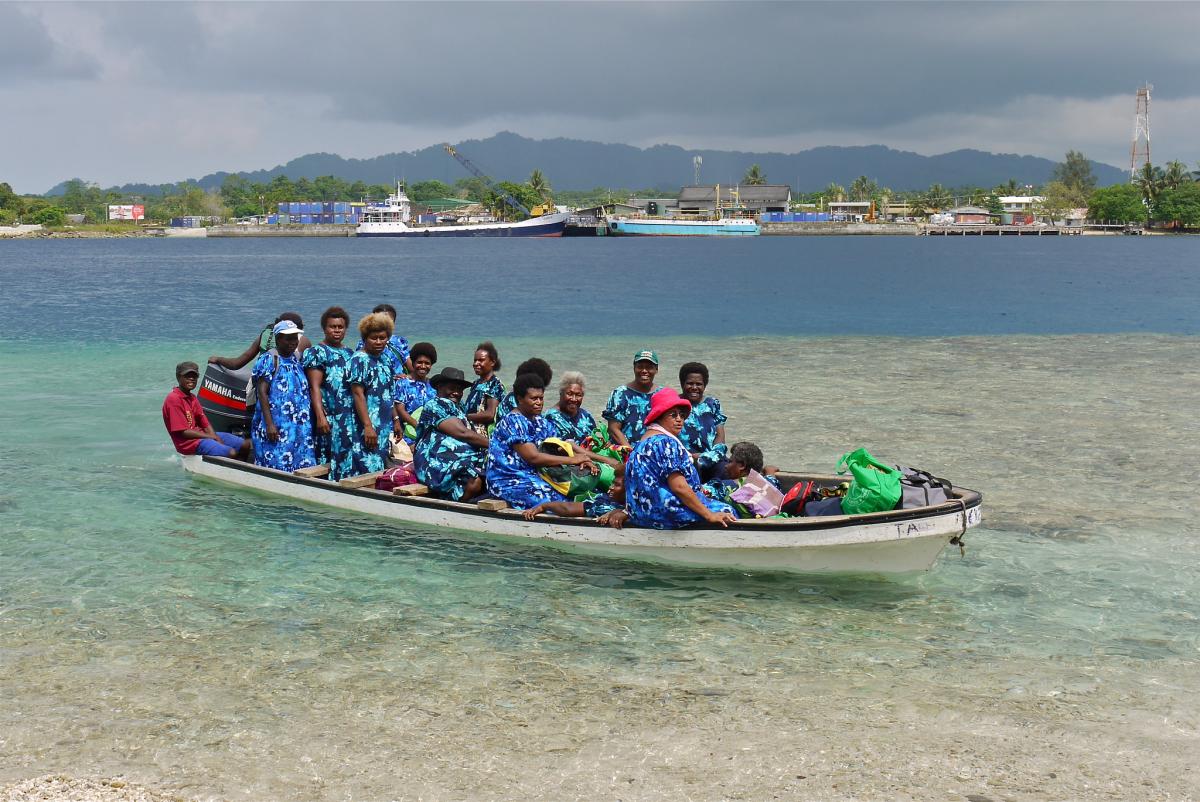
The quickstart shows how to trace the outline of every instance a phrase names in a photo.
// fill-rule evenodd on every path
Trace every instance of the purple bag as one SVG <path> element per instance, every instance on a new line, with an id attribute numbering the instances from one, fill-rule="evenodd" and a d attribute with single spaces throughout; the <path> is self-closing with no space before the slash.
<path id="1" fill-rule="evenodd" d="M 777 515 L 780 511 L 784 497 L 783 493 L 757 471 L 751 470 L 745 480 L 742 486 L 730 493 L 730 500 L 738 503 L 757 517 L 763 518 Z"/>

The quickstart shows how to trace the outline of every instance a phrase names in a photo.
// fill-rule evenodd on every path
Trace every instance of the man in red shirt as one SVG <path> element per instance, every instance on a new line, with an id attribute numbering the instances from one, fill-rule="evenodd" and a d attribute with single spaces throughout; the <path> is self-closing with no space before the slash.
<path id="1" fill-rule="evenodd" d="M 185 455 L 217 456 L 246 459 L 250 449 L 250 441 L 225 432 L 215 432 L 196 398 L 192 393 L 198 382 L 200 372 L 195 362 L 180 362 L 176 368 L 177 387 L 170 392 L 164 402 L 162 412 L 165 426 L 177 451 Z"/>

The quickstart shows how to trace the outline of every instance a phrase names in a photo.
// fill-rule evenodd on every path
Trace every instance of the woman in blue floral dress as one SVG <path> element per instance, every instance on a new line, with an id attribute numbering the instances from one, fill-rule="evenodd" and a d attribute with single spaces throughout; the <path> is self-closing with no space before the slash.
<path id="1" fill-rule="evenodd" d="M 723 475 L 723 464 L 727 459 L 724 425 L 727 419 L 717 398 L 704 395 L 709 379 L 709 370 L 703 363 L 689 362 L 680 367 L 679 376 L 683 397 L 691 403 L 691 413 L 686 421 L 680 434 L 680 439 L 691 454 L 702 480 L 706 481 Z"/>
<path id="2" fill-rule="evenodd" d="M 595 419 L 582 405 L 585 395 L 585 380 L 583 374 L 573 371 L 565 373 L 560 384 L 558 403 L 542 414 L 555 426 L 558 438 L 579 444 L 593 433 L 596 427 Z"/>
<path id="3" fill-rule="evenodd" d="M 489 439 L 470 427 L 463 409 L 458 403 L 469 383 L 460 369 L 446 367 L 430 381 L 437 395 L 425 403 L 416 428 L 416 440 L 414 448 L 414 469 L 418 480 L 429 488 L 431 496 L 467 502 L 484 491 L 483 477 Z"/>
<path id="4" fill-rule="evenodd" d="M 373 313 L 360 320 L 359 330 L 363 340 L 363 350 L 357 352 L 350 358 L 348 375 L 357 423 L 353 447 L 353 471 L 355 475 L 383 471 L 390 438 L 395 425 L 396 413 L 394 406 L 395 375 L 393 363 L 383 356 L 392 331 L 392 320 L 386 313 Z"/>
<path id="5" fill-rule="evenodd" d="M 644 418 L 650 408 L 650 400 L 656 388 L 654 382 L 659 366 L 658 354 L 650 350 L 641 350 L 634 355 L 634 381 L 614 389 L 601 416 L 607 421 L 610 439 L 618 446 L 631 446 L 637 443 L 645 430 Z"/>
<path id="6" fill-rule="evenodd" d="M 309 385 L 296 352 L 302 330 L 288 319 L 273 326 L 276 353 L 263 353 L 254 362 L 252 374 L 258 400 L 252 422 L 251 436 L 256 465 L 289 472 L 316 465 L 313 441 Z"/>
<path id="7" fill-rule="evenodd" d="M 540 415 L 544 400 L 544 385 L 540 377 L 532 373 L 519 374 L 513 386 L 518 408 L 501 420 L 492 435 L 488 456 L 486 477 L 489 492 L 506 501 L 515 509 L 527 509 L 541 504 L 567 501 L 566 497 L 553 488 L 538 474 L 538 468 L 562 465 L 592 465 L 589 455 L 579 454 L 568 457 L 542 453 L 539 448 L 543 440 L 556 435 L 554 425 Z"/>
<path id="8" fill-rule="evenodd" d="M 485 431 L 497 421 L 497 412 L 499 404 L 506 394 L 505 386 L 496 375 L 502 364 L 493 342 L 485 341 L 478 346 L 474 354 L 473 367 L 475 374 L 479 377 L 471 386 L 462 405 L 466 411 L 468 422 L 478 430 Z"/>
<path id="9" fill-rule="evenodd" d="M 646 417 L 647 430 L 628 459 L 625 472 L 626 498 L 632 525 L 660 529 L 675 529 L 701 522 L 725 526 L 736 519 L 728 504 L 703 497 L 699 476 L 690 455 L 678 436 L 690 411 L 690 404 L 670 388 L 663 388 L 653 398 L 650 410 Z"/>
<path id="10" fill-rule="evenodd" d="M 332 306 L 323 313 L 321 323 L 325 336 L 323 341 L 307 349 L 301 359 L 309 384 L 313 419 L 314 441 L 317 464 L 329 464 L 328 480 L 335 481 L 354 474 L 353 446 L 356 429 L 356 422 L 352 396 L 348 376 L 349 362 L 354 352 L 343 345 L 349 321 L 348 313 L 340 307 Z"/>
<path id="11" fill-rule="evenodd" d="M 533 357 L 518 365 L 515 375 L 519 376 L 526 373 L 531 373 L 539 376 L 542 380 L 545 387 L 550 387 L 553 375 L 552 369 L 548 362 L 540 358 Z M 518 407 L 514 392 L 507 392 L 499 403 L 495 420 L 498 422 Z"/>
<path id="12" fill-rule="evenodd" d="M 429 342 L 420 342 L 413 345 L 410 356 L 412 376 L 404 376 L 397 381 L 395 403 L 400 423 L 405 429 L 405 440 L 411 444 L 415 439 L 415 430 L 417 422 L 415 415 L 427 402 L 436 396 L 436 392 L 428 380 L 428 375 L 437 360 L 437 349 Z"/>
<path id="13" fill-rule="evenodd" d="M 393 325 L 393 333 L 389 335 L 388 341 L 381 355 L 382 359 L 390 364 L 397 379 L 408 374 L 411 369 L 410 351 L 409 340 L 395 332 L 395 326 L 397 319 L 397 311 L 391 304 L 381 303 L 372 310 L 372 314 L 382 313 L 389 317 Z M 356 347 L 356 352 L 364 349 L 365 342 L 361 339 Z"/>

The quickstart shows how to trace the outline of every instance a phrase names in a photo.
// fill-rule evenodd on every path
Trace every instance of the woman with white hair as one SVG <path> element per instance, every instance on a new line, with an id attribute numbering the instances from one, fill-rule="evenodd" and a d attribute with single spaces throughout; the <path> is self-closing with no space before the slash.
<path id="1" fill-rule="evenodd" d="M 542 415 L 553 424 L 560 439 L 580 443 L 596 429 L 595 418 L 582 407 L 585 394 L 585 378 L 581 372 L 569 371 L 563 375 L 559 387 L 559 401 Z"/>

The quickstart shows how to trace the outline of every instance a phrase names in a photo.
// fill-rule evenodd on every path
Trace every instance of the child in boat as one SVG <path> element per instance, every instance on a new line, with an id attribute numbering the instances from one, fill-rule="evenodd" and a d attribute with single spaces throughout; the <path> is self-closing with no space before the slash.
<path id="1" fill-rule="evenodd" d="M 617 472 L 607 493 L 594 493 L 582 501 L 566 501 L 542 503 L 523 512 L 523 517 L 527 520 L 533 521 L 539 514 L 547 513 L 564 517 L 586 517 L 595 518 L 603 525 L 620 529 L 628 518 L 628 513 L 624 510 L 626 500 L 623 473 Z"/>
<path id="2" fill-rule="evenodd" d="M 476 429 L 484 432 L 497 422 L 497 412 L 500 401 L 506 394 L 506 389 L 500 379 L 495 375 L 502 365 L 497 349 L 491 341 L 485 341 L 478 345 L 473 358 L 473 370 L 479 378 L 470 386 L 463 403 L 468 422 Z"/>

